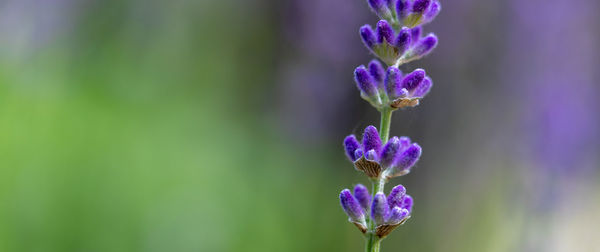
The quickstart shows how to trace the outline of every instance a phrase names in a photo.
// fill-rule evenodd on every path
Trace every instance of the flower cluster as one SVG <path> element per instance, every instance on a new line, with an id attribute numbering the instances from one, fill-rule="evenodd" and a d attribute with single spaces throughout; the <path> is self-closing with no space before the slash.
<path id="1" fill-rule="evenodd" d="M 373 126 L 368 126 L 364 131 L 361 145 L 354 135 L 347 136 L 344 141 L 344 145 L 346 154 L 357 170 L 362 171 L 370 178 L 379 178 L 381 174 L 382 177 L 387 179 L 408 174 L 412 168 L 420 158 L 422 151 L 420 146 L 416 143 L 412 143 L 408 137 L 393 137 L 383 146 L 377 129 Z"/>
<path id="2" fill-rule="evenodd" d="M 439 1 L 425 0 L 368 0 L 368 3 L 372 10 L 382 19 L 389 21 L 397 28 L 402 26 L 413 27 L 431 22 L 439 13 L 441 10 L 441 5 Z"/>
<path id="3" fill-rule="evenodd" d="M 437 37 L 431 33 L 426 36 L 422 36 L 422 28 L 419 26 L 411 28 L 407 27 L 402 27 L 397 34 L 387 20 L 380 20 L 377 24 L 375 31 L 370 25 L 365 25 L 360 28 L 360 35 L 365 46 L 375 55 L 388 65 L 393 65 L 397 66 L 423 57 L 430 53 L 437 45 L 438 41 Z"/>
<path id="4" fill-rule="evenodd" d="M 363 64 L 356 68 L 354 75 L 357 86 L 361 93 L 361 97 L 367 101 L 373 106 L 379 109 L 386 107 L 390 107 L 393 109 L 408 107 L 413 107 L 419 104 L 419 100 L 428 93 L 432 86 L 432 80 L 428 77 L 423 69 L 417 69 L 410 73 L 405 75 L 397 67 L 391 66 L 386 71 L 378 60 L 372 60 L 366 68 Z"/>
<path id="5" fill-rule="evenodd" d="M 354 223 L 363 233 L 367 232 L 367 221 L 371 221 L 376 228 L 375 232 L 378 237 L 382 238 L 386 236 L 398 226 L 404 223 L 410 216 L 412 210 L 413 200 L 411 196 L 407 194 L 404 186 L 400 185 L 393 188 L 387 197 L 384 193 L 376 193 L 372 199 L 365 185 L 357 184 L 354 189 L 354 196 L 349 189 L 344 189 L 340 195 L 340 202 L 344 210 L 348 216 L 350 222 Z"/>

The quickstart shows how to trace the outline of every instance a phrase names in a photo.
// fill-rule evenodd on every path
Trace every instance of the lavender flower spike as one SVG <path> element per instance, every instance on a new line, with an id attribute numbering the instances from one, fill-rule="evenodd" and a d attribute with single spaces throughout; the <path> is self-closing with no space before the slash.
<path id="1" fill-rule="evenodd" d="M 346 155 L 352 162 L 355 169 L 363 172 L 373 181 L 373 197 L 364 185 L 358 184 L 354 187 L 353 194 L 347 188 L 340 193 L 340 202 L 350 221 L 358 227 L 367 239 L 366 252 L 379 252 L 381 240 L 411 217 L 413 198 L 407 194 L 404 186 L 398 185 L 393 188 L 387 197 L 383 192 L 386 183 L 392 178 L 408 174 L 420 158 L 423 149 L 416 143 L 412 143 L 408 137 L 389 137 L 393 111 L 403 108 L 417 106 L 431 89 L 433 82 L 423 69 L 417 69 L 405 75 L 399 69 L 400 65 L 419 59 L 430 53 L 437 46 L 438 40 L 433 33 L 422 38 L 422 25 L 432 21 L 440 13 L 441 7 L 439 0 L 366 0 L 370 7 L 380 18 L 374 29 L 369 25 L 365 25 L 360 28 L 360 37 L 371 53 L 388 66 L 387 70 L 376 58 L 366 66 L 362 65 L 355 69 L 354 79 L 362 97 L 381 113 L 380 132 L 373 126 L 366 127 L 360 141 L 353 135 L 346 136 L 343 143 Z"/>
<path id="2" fill-rule="evenodd" d="M 376 226 L 378 226 L 384 224 L 385 220 L 389 217 L 390 211 L 385 194 L 381 193 L 378 193 L 374 196 L 371 208 L 371 217 L 373 220 Z"/>
<path id="3" fill-rule="evenodd" d="M 363 210 L 361 206 L 355 197 L 351 193 L 349 189 L 344 189 L 340 195 L 340 202 L 344 210 L 349 217 L 351 222 L 361 223 L 361 224 L 365 223 L 365 215 Z"/>

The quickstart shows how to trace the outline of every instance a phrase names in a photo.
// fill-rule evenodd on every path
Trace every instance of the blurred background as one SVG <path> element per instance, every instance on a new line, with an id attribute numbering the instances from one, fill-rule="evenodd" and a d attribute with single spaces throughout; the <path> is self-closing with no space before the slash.
<path id="1" fill-rule="evenodd" d="M 363 0 L 222 0 L 172 0 L 0 0 L 0 251 L 363 251 L 364 242 L 356 228 L 348 222 L 337 200 L 341 189 L 369 181 L 346 161 L 341 144 L 343 137 L 378 122 L 378 113 L 360 98 L 352 79 L 353 68 L 372 59 L 357 35 L 359 26 L 377 21 Z M 600 2 L 593 0 L 519 0 L 497 1 L 458 0 L 442 2 L 443 10 L 437 20 L 424 28 L 440 37 L 440 44 L 431 56 L 403 67 L 406 72 L 422 66 L 435 81 L 433 90 L 419 107 L 394 113 L 392 135 L 408 135 L 425 149 L 421 160 L 410 175 L 392 180 L 388 186 L 403 183 L 416 202 L 412 218 L 383 242 L 384 251 L 600 251 L 597 241 L 600 222 L 600 98 L 600 15 Z"/>

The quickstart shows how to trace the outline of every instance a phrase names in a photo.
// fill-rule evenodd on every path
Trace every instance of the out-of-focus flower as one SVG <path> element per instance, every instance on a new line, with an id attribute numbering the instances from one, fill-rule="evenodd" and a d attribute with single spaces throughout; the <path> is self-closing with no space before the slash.
<path id="1" fill-rule="evenodd" d="M 434 34 L 429 34 L 425 37 L 421 37 L 422 28 L 419 26 L 411 28 L 407 27 L 402 27 L 397 34 L 387 20 L 380 20 L 377 24 L 375 31 L 370 25 L 365 25 L 360 28 L 359 32 L 363 42 L 370 51 L 389 66 L 398 66 L 421 58 L 427 55 L 437 46 L 438 40 Z"/>
<path id="2" fill-rule="evenodd" d="M 428 77 L 423 69 L 417 69 L 405 76 L 397 67 L 392 66 L 388 68 L 384 75 L 384 69 L 378 61 L 373 60 L 368 67 L 360 66 L 355 70 L 355 79 L 357 86 L 361 93 L 361 97 L 370 103 L 376 108 L 380 109 L 386 107 L 390 107 L 393 109 L 418 106 L 419 102 L 429 91 L 433 84 L 431 78 Z"/>

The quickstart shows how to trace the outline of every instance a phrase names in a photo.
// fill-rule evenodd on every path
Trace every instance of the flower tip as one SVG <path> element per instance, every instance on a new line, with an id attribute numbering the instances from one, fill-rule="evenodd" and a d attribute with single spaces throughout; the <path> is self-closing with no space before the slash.
<path id="1" fill-rule="evenodd" d="M 374 32 L 370 25 L 365 25 L 361 27 L 359 31 L 361 38 L 364 44 L 370 49 L 373 47 L 376 42 L 376 37 Z"/>
<path id="2" fill-rule="evenodd" d="M 356 138 L 355 135 L 349 135 L 344 139 L 344 143 L 345 151 L 347 156 L 352 162 L 356 161 L 359 157 L 354 154 L 356 154 L 356 150 L 360 149 L 360 144 Z"/>
<path id="3" fill-rule="evenodd" d="M 412 11 L 416 13 L 420 13 L 421 14 L 425 12 L 425 10 L 427 10 L 431 3 L 431 0 L 415 0 L 412 7 L 413 7 Z"/>

